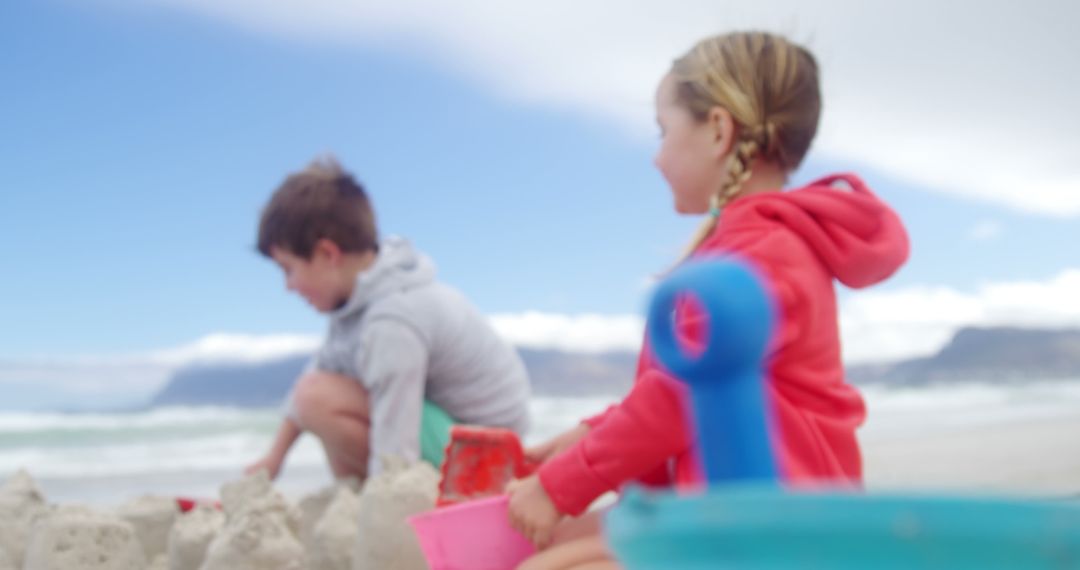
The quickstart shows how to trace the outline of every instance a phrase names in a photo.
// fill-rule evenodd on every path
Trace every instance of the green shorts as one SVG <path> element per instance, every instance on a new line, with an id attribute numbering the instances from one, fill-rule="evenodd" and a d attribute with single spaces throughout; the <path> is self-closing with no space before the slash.
<path id="1" fill-rule="evenodd" d="M 445 450 L 450 440 L 450 429 L 456 422 L 446 411 L 426 399 L 423 404 L 421 419 L 420 440 L 421 458 L 432 465 L 437 469 L 441 469 L 445 456 Z"/>

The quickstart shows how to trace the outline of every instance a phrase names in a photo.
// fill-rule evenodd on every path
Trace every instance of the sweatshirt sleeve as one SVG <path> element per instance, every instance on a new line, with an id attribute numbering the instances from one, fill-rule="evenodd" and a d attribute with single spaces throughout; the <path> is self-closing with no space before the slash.
<path id="1" fill-rule="evenodd" d="M 644 373 L 626 398 L 607 413 L 603 422 L 598 424 L 578 443 L 543 465 L 539 472 L 541 482 L 556 506 L 562 513 L 575 516 L 581 513 L 600 495 L 618 488 L 625 482 L 654 472 L 670 458 L 685 451 L 690 443 L 689 431 L 683 424 L 684 418 L 681 387 L 663 373 L 654 369 Z"/>
<path id="2" fill-rule="evenodd" d="M 657 472 L 670 459 L 687 451 L 692 439 L 685 412 L 686 388 L 661 368 L 651 357 L 651 351 L 646 344 L 639 362 L 639 374 L 633 388 L 624 400 L 601 415 L 584 421 L 592 428 L 580 442 L 545 463 L 538 472 L 542 484 L 558 509 L 565 514 L 577 516 L 603 493 L 617 489 L 627 481 L 639 479 L 657 480 Z M 705 316 L 695 304 L 683 300 L 677 305 L 676 318 L 679 339 L 692 349 L 700 345 Z"/>
<path id="3" fill-rule="evenodd" d="M 583 419 L 580 423 L 584 424 L 591 428 L 595 428 L 604 422 L 604 421 L 613 411 L 617 409 L 618 406 L 612 405 L 599 414 Z"/>
<path id="4" fill-rule="evenodd" d="M 409 461 L 420 460 L 420 427 L 429 353 L 422 339 L 411 326 L 393 319 L 379 319 L 365 326 L 363 348 L 357 356 L 357 367 L 363 384 L 368 390 L 371 409 L 371 424 L 369 474 L 379 473 L 383 456 L 397 456 Z"/>
<path id="5" fill-rule="evenodd" d="M 593 429 L 604 422 L 606 418 L 619 407 L 616 405 L 612 405 L 599 414 L 586 418 L 580 422 Z M 640 353 L 636 368 L 636 375 L 640 377 L 643 370 L 653 365 L 653 362 L 649 355 L 649 352 L 643 341 L 643 348 Z"/>

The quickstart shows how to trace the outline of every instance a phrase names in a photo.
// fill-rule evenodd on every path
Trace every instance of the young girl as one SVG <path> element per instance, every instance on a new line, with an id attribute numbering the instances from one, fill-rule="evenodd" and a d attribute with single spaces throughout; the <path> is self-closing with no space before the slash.
<path id="1" fill-rule="evenodd" d="M 730 33 L 701 41 L 673 65 L 658 87 L 655 109 L 663 141 L 654 162 L 669 183 L 678 213 L 709 214 L 687 257 L 735 254 L 756 267 L 774 298 L 779 318 L 766 363 L 766 394 L 779 430 L 775 451 L 782 476 L 789 485 L 816 483 L 861 484 L 861 461 L 855 431 L 866 415 L 862 398 L 845 380 L 841 359 L 834 278 L 851 287 L 865 287 L 887 278 L 905 262 L 910 247 L 900 220 L 853 175 L 830 176 L 799 189 L 780 191 L 806 154 L 817 130 L 821 104 L 816 61 L 807 50 L 773 34 Z M 542 465 L 537 474 L 511 487 L 510 522 L 540 547 L 556 543 L 521 566 L 527 570 L 566 568 L 616 568 L 599 538 L 597 517 L 584 517 L 556 527 L 564 516 L 578 516 L 599 496 L 632 481 L 651 486 L 691 487 L 701 482 L 684 401 L 686 390 L 657 364 L 646 345 L 642 350 L 635 386 L 623 402 L 530 452 Z M 691 344 L 705 341 L 701 314 L 688 305 L 676 313 L 681 338 Z"/>

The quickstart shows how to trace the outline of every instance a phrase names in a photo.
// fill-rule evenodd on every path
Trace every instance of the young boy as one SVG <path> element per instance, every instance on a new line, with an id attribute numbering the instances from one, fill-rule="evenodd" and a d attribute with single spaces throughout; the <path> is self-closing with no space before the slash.
<path id="1" fill-rule="evenodd" d="M 399 237 L 378 241 L 373 210 L 362 187 L 333 160 L 316 163 L 284 180 L 264 209 L 259 227 L 258 250 L 282 267 L 287 287 L 330 318 L 328 335 L 288 397 L 285 416 L 269 453 L 247 469 L 249 473 L 265 468 L 275 478 L 289 449 L 304 430 L 320 438 L 335 478 L 354 477 L 362 479 L 378 471 L 382 456 L 397 456 L 410 461 L 422 459 L 439 467 L 452 423 L 505 427 L 521 433 L 527 428 L 529 385 L 524 365 L 515 350 L 498 336 L 490 324 L 458 291 L 436 281 L 433 262 Z"/>

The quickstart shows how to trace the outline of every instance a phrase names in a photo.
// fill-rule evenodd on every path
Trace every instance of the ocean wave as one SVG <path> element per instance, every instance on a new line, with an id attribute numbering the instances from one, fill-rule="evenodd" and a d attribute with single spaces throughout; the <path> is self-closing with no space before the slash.
<path id="1" fill-rule="evenodd" d="M 167 407 L 135 412 L 95 413 L 29 412 L 0 412 L 0 433 L 60 430 L 103 430 L 156 428 L 165 426 L 172 427 L 213 424 L 251 422 L 273 417 L 278 413 L 273 410 L 259 409 L 255 410 L 225 407 Z"/>
<path id="2" fill-rule="evenodd" d="M 37 477 L 73 480 L 82 477 L 134 476 L 201 471 L 237 472 L 267 451 L 281 417 L 277 410 L 250 410 L 214 407 L 156 409 L 141 412 L 84 414 L 0 412 L 0 481 L 23 467 Z M 967 384 L 927 388 L 891 389 L 871 388 L 864 390 L 869 410 L 868 420 L 861 433 L 873 436 L 897 433 L 924 433 L 945 425 L 977 426 L 989 423 L 1080 414 L 1080 383 L 1047 382 L 1022 385 Z M 534 398 L 531 404 L 533 424 L 525 443 L 535 444 L 575 426 L 581 419 L 601 412 L 617 399 L 613 396 L 584 398 Z M 287 458 L 290 466 L 322 466 L 325 461 L 321 447 L 316 439 L 305 435 Z"/>
<path id="3" fill-rule="evenodd" d="M 122 443 L 99 445 L 79 445 L 59 447 L 26 446 L 3 449 L 0 455 L 0 474 L 9 474 L 25 468 L 36 477 L 51 478 L 67 478 L 146 475 L 161 473 L 221 470 L 240 472 L 248 464 L 259 458 L 267 449 L 269 442 L 265 434 L 225 433 L 218 436 L 137 443 Z M 293 465 L 317 465 L 324 461 L 322 451 L 317 442 L 310 438 L 305 438 L 289 454 L 289 463 Z"/>
<path id="4" fill-rule="evenodd" d="M 975 428 L 986 425 L 1038 419 L 1045 420 L 1080 414 L 1080 381 L 1034 381 L 1023 383 L 992 383 L 970 382 L 934 386 L 893 388 L 871 387 L 863 390 L 869 416 L 861 433 L 868 435 L 903 433 L 921 433 L 945 427 L 966 427 Z"/>
<path id="5" fill-rule="evenodd" d="M 252 410 L 217 407 L 168 408 L 126 413 L 44 413 L 0 412 L 0 480 L 20 469 L 27 469 L 37 477 L 60 479 L 84 477 L 131 476 L 200 471 L 240 471 L 268 449 L 281 418 L 277 410 Z M 535 398 L 532 403 L 533 428 L 525 442 L 536 443 L 572 427 L 583 417 L 602 411 L 613 398 Z M 316 466 L 325 462 L 323 451 L 315 438 L 305 435 L 289 454 L 289 466 Z"/>

